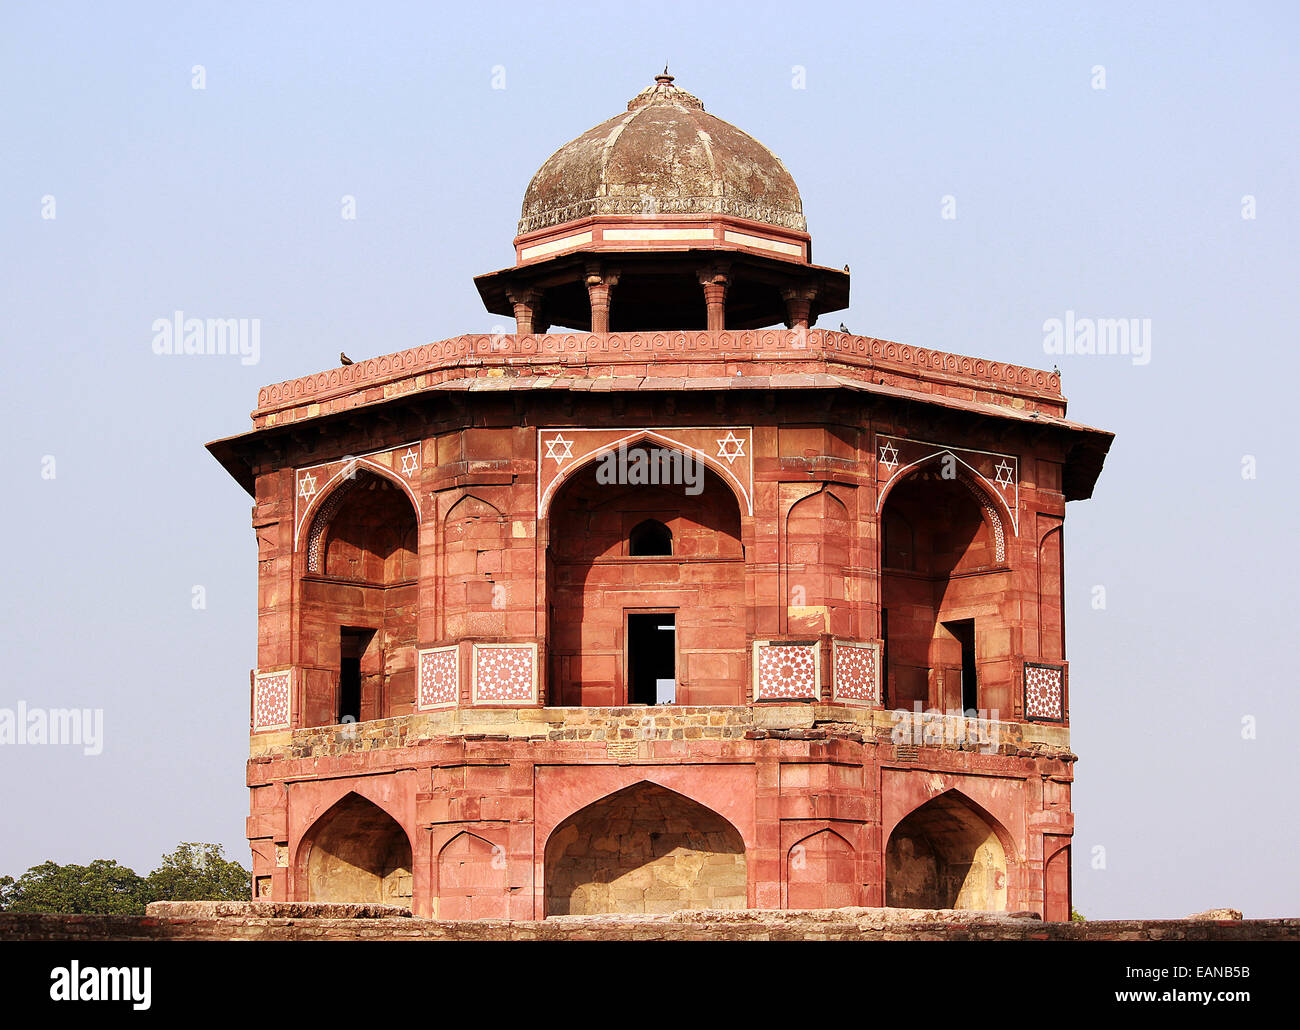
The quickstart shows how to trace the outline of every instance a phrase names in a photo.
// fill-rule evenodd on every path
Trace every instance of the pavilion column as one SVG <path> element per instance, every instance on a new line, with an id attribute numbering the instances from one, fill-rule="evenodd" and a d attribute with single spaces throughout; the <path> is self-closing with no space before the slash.
<path id="1" fill-rule="evenodd" d="M 786 308 L 786 326 L 793 330 L 806 329 L 810 328 L 810 317 L 811 305 L 816 296 L 817 291 L 815 287 L 804 287 L 800 288 L 790 288 L 782 290 L 782 295 Z"/>
<path id="2" fill-rule="evenodd" d="M 529 335 L 539 332 L 544 332 L 547 327 L 540 314 L 542 298 L 542 291 L 534 288 L 507 290 L 507 296 L 513 307 L 516 320 L 516 332 L 520 335 Z"/>
<path id="3" fill-rule="evenodd" d="M 729 279 L 726 268 L 715 268 L 700 273 L 699 280 L 704 292 L 707 316 L 706 328 L 711 331 L 723 330 L 725 326 L 725 302 Z"/>
<path id="4" fill-rule="evenodd" d="M 591 317 L 591 333 L 596 334 L 607 334 L 610 330 L 610 312 L 613 289 L 618 283 L 618 273 L 603 269 L 597 262 L 587 265 L 586 284 L 589 297 Z"/>

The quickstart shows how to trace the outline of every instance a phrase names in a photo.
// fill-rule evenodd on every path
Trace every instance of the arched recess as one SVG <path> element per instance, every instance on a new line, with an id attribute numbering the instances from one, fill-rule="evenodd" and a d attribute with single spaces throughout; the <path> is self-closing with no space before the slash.
<path id="1" fill-rule="evenodd" d="M 613 441 L 570 465 L 561 468 L 554 479 L 539 496 L 538 513 L 539 520 L 550 516 L 552 503 L 566 482 L 581 472 L 590 471 L 607 456 L 622 449 L 629 451 L 639 448 L 661 449 L 690 458 L 716 474 L 732 492 L 741 511 L 748 515 L 753 516 L 753 499 L 749 490 L 728 464 L 707 452 L 687 445 L 651 430 L 638 430 Z"/>
<path id="2" fill-rule="evenodd" d="M 745 850 L 740 832 L 718 813 L 676 792 L 642 780 L 584 807 L 558 824 L 547 839 L 544 855 L 546 914 L 664 913 L 687 909 L 746 908 L 748 884 Z"/>
<path id="3" fill-rule="evenodd" d="M 824 484 L 791 505 L 785 515 L 782 536 L 782 565 L 785 624 L 782 632 L 850 636 L 854 633 L 846 596 L 846 569 L 850 563 L 849 547 L 854 535 L 854 528 L 847 505 Z"/>
<path id="4" fill-rule="evenodd" d="M 876 507 L 877 513 L 881 513 L 891 492 L 902 483 L 919 476 L 923 478 L 935 477 L 959 484 L 965 489 L 980 508 L 992 534 L 995 561 L 1002 564 L 1007 558 L 1007 529 L 1016 534 L 1017 519 L 1004 498 L 988 486 L 987 480 L 962 459 L 948 451 L 940 451 L 898 469 L 879 493 Z M 940 467 L 939 474 L 934 471 L 935 465 Z"/>
<path id="5" fill-rule="evenodd" d="M 438 858 L 438 917 L 444 919 L 509 919 L 509 892 L 504 848 L 468 831 L 461 831 L 441 849 Z"/>
<path id="6" fill-rule="evenodd" d="M 1050 921 L 1070 921 L 1072 914 L 1071 846 L 1068 839 L 1045 834 L 1044 843 L 1045 857 L 1043 919 Z M 1055 846 L 1055 851 L 1049 850 Z"/>
<path id="7" fill-rule="evenodd" d="M 635 703 L 663 703 L 671 689 L 674 704 L 731 705 L 743 703 L 746 679 L 746 584 L 741 511 L 732 492 L 710 468 L 697 468 L 700 477 L 685 484 L 633 484 L 603 482 L 596 465 L 588 465 L 583 473 L 569 477 L 551 505 L 545 559 L 549 663 L 548 702 L 555 705 L 614 706 Z M 663 524 L 672 535 L 672 555 L 632 556 L 629 548 L 631 529 L 651 519 Z"/>
<path id="8" fill-rule="evenodd" d="M 1013 708 L 1011 639 L 1003 602 L 1012 585 L 1006 561 L 1005 514 L 959 461 L 949 466 L 941 453 L 897 473 L 881 496 L 879 548 L 881 627 L 885 645 L 881 663 L 888 705 L 905 709 L 919 703 L 925 708 L 1011 712 Z"/>
<path id="9" fill-rule="evenodd" d="M 1039 656 L 1044 659 L 1059 660 L 1064 658 L 1064 592 L 1063 527 L 1058 525 L 1042 535 L 1038 547 L 1039 637 Z"/>
<path id="10" fill-rule="evenodd" d="M 1007 906 L 1009 868 L 1015 857 L 1008 833 L 993 817 L 959 791 L 948 790 L 917 808 L 895 826 L 889 837 L 885 857 L 885 904 L 890 907 L 1004 911 Z"/>
<path id="11" fill-rule="evenodd" d="M 386 474 L 359 467 L 352 478 L 341 479 L 310 517 L 307 570 L 300 585 L 299 626 L 304 672 L 304 726 L 327 725 L 408 714 L 414 706 L 418 560 L 418 512 L 405 485 Z"/>
<path id="12" fill-rule="evenodd" d="M 311 503 L 304 512 L 297 526 L 295 548 L 307 549 L 307 572 L 320 572 L 320 567 L 311 561 L 311 541 L 313 534 L 319 535 L 333 518 L 338 506 L 350 491 L 369 475 L 385 480 L 404 492 L 416 514 L 417 522 L 421 519 L 421 507 L 417 495 L 408 482 L 388 468 L 368 458 L 353 458 L 321 486 Z M 318 557 L 322 554 L 317 548 Z"/>
<path id="13" fill-rule="evenodd" d="M 506 604 L 502 594 L 508 585 L 504 563 L 507 546 L 507 519 L 499 508 L 481 496 L 466 492 L 451 505 L 443 519 L 441 529 L 442 542 L 441 601 L 441 640 L 453 641 L 468 637 L 500 637 L 506 634 Z"/>
<path id="14" fill-rule="evenodd" d="M 826 828 L 809 835 L 792 846 L 787 853 L 786 870 L 786 907 L 792 909 L 821 909 L 863 905 L 863 887 L 858 874 L 858 865 L 856 851 L 847 840 L 832 829 Z"/>
<path id="15" fill-rule="evenodd" d="M 377 805 L 355 793 L 348 793 L 318 818 L 299 843 L 297 854 L 297 893 L 299 900 L 329 902 L 356 902 L 379 903 L 410 907 L 412 903 L 413 866 L 411 841 L 397 821 Z"/>

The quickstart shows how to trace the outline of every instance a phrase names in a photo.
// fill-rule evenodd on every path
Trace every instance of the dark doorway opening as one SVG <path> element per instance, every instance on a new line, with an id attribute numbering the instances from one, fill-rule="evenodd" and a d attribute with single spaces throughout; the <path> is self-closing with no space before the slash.
<path id="1" fill-rule="evenodd" d="M 959 642 L 961 649 L 961 707 L 963 711 L 978 710 L 978 687 L 975 652 L 975 624 L 973 619 L 942 623 L 944 627 Z"/>
<path id="2" fill-rule="evenodd" d="M 361 721 L 362 679 L 362 658 L 375 633 L 373 629 L 346 627 L 340 627 L 340 665 L 338 722 Z"/>
<path id="3" fill-rule="evenodd" d="M 676 688 L 675 659 L 675 615 L 670 613 L 637 613 L 627 615 L 627 703 L 632 704 L 675 704 Z"/>

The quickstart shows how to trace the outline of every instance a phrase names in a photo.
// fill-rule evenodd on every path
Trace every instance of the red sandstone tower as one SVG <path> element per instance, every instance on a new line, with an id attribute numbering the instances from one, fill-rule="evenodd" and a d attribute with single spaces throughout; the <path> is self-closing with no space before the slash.
<path id="1" fill-rule="evenodd" d="M 555 152 L 527 186 L 513 266 L 475 280 L 488 310 L 516 319 L 516 334 L 461 336 L 261 389 L 252 431 L 208 446 L 253 498 L 259 574 L 258 667 L 251 673 L 250 820 L 256 897 L 280 900 L 387 901 L 441 918 L 496 918 L 697 908 L 881 906 L 1034 910 L 1053 920 L 1070 916 L 1071 754 L 1063 616 L 1063 523 L 1066 501 L 1090 496 L 1112 435 L 1068 421 L 1056 374 L 811 327 L 848 303 L 849 273 L 814 265 L 797 187 L 783 164 L 752 137 L 711 115 L 665 73 L 615 116 Z"/>

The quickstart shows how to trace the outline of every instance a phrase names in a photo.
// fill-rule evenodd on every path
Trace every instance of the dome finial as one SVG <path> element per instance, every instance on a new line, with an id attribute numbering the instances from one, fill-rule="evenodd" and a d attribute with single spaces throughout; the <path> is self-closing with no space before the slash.
<path id="1" fill-rule="evenodd" d="M 675 77 L 669 74 L 668 65 L 666 61 L 663 73 L 655 77 L 655 81 L 658 83 L 672 83 Z"/>

